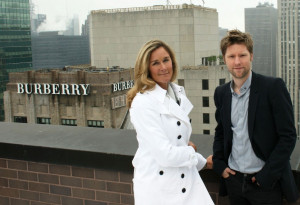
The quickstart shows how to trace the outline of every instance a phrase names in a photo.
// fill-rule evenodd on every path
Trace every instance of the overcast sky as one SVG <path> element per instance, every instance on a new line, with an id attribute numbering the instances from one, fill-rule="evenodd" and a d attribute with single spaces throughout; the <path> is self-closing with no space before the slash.
<path id="1" fill-rule="evenodd" d="M 79 16 L 80 26 L 87 18 L 87 16 L 91 10 L 119 8 L 140 7 L 158 5 L 167 5 L 167 0 L 31 0 L 35 6 L 34 9 L 36 14 L 47 14 L 47 22 L 39 30 L 65 30 L 67 20 L 73 18 L 74 14 Z M 260 3 L 267 2 L 273 4 L 276 9 L 277 7 L 277 0 L 169 0 L 172 5 L 183 4 L 183 3 L 199 5 L 203 5 L 203 1 L 205 7 L 216 8 L 219 16 L 219 27 L 230 29 L 234 29 L 236 28 L 244 31 L 244 8 L 254 8 Z"/>

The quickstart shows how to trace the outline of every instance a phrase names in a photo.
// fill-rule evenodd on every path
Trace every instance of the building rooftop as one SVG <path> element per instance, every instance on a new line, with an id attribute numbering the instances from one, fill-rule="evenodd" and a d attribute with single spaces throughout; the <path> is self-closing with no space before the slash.
<path id="1" fill-rule="evenodd" d="M 115 9 L 111 9 L 95 10 L 91 11 L 92 14 L 103 13 L 120 13 L 131 12 L 148 11 L 167 10 L 185 9 L 189 9 L 194 8 L 200 9 L 208 11 L 216 11 L 216 9 L 204 7 L 199 5 L 187 4 L 184 4 L 180 5 L 158 5 L 143 7 L 122 8 Z"/>

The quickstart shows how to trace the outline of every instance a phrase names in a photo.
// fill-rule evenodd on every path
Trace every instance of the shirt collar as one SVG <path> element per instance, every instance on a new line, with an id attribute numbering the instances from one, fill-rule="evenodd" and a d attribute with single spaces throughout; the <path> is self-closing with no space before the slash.
<path id="1" fill-rule="evenodd" d="M 246 92 L 250 87 L 251 85 L 252 75 L 252 71 L 250 71 L 250 75 L 249 76 L 240 89 L 240 92 L 241 94 Z M 235 93 L 233 89 L 233 82 L 234 84 L 233 79 L 230 84 L 230 88 L 232 93 L 235 94 Z"/>
<path id="2" fill-rule="evenodd" d="M 162 88 L 157 84 L 156 84 L 153 90 L 148 91 L 150 95 L 151 94 L 152 95 L 160 101 L 158 102 L 164 103 L 164 102 L 167 92 L 168 91 Z"/>

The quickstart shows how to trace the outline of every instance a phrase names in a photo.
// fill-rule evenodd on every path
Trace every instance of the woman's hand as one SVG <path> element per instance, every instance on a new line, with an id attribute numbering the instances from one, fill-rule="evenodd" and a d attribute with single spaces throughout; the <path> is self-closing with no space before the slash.
<path id="1" fill-rule="evenodd" d="M 195 144 L 193 142 L 189 141 L 188 144 L 188 146 L 192 146 L 197 153 L 197 148 Z"/>
<path id="2" fill-rule="evenodd" d="M 206 160 L 207 160 L 206 165 L 206 169 L 212 169 L 213 167 L 213 163 L 212 159 L 213 155 L 209 155 Z"/>

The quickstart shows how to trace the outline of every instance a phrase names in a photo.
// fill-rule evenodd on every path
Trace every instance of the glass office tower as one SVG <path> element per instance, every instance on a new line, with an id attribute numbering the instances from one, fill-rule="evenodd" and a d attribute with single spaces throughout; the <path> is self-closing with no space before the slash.
<path id="1" fill-rule="evenodd" d="M 30 7 L 29 0 L 0 0 L 0 121 L 4 120 L 3 93 L 6 88 L 6 84 L 8 81 L 8 72 L 14 72 L 32 70 L 32 59 L 31 44 L 30 21 Z"/>

